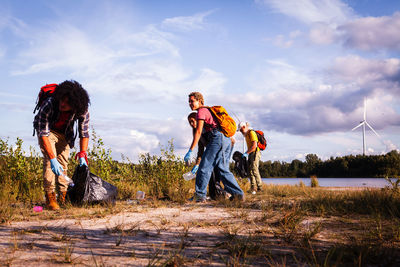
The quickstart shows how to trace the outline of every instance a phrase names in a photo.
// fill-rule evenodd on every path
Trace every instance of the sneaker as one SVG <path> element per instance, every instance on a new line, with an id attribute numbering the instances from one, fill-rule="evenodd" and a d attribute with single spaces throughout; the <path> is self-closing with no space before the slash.
<path id="1" fill-rule="evenodd" d="M 253 190 L 251 193 L 251 194 L 255 195 L 256 193 L 257 192 Z"/>
<path id="2" fill-rule="evenodd" d="M 197 198 L 196 201 L 196 203 L 203 203 L 207 202 L 207 199 L 205 198 Z"/>
<path id="3" fill-rule="evenodd" d="M 196 196 L 194 196 L 189 199 L 188 200 L 188 201 L 193 202 L 194 202 L 194 201 L 198 203 L 202 203 L 207 202 L 207 201 L 206 197 L 202 198 L 204 197 L 199 197 L 195 195 Z"/>

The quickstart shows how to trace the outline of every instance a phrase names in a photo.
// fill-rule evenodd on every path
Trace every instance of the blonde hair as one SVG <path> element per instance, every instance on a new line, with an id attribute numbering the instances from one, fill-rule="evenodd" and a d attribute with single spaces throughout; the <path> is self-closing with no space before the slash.
<path id="1" fill-rule="evenodd" d="M 204 100 L 203 95 L 199 92 L 193 92 L 189 94 L 189 99 L 192 96 L 198 101 L 202 104 L 200 105 L 204 105 Z"/>

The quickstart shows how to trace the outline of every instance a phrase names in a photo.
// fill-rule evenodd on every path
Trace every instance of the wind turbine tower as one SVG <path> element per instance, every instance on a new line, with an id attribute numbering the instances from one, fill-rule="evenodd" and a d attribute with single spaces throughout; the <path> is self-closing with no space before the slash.
<path id="1" fill-rule="evenodd" d="M 363 155 L 365 155 L 366 149 L 366 141 L 365 134 L 366 126 L 367 126 L 373 131 L 376 136 L 380 138 L 379 134 L 377 133 L 367 121 L 366 118 L 366 103 L 367 101 L 365 97 L 364 99 L 364 110 L 363 119 L 360 123 L 360 124 L 353 128 L 352 131 L 353 131 L 358 128 L 362 126 L 363 145 Z"/>

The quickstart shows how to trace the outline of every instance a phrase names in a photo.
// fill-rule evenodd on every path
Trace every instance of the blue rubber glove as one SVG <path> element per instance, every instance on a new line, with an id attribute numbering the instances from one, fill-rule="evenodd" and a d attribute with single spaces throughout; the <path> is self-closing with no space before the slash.
<path id="1" fill-rule="evenodd" d="M 243 153 L 242 157 L 245 158 L 249 157 L 248 156 L 248 154 L 247 153 Z"/>
<path id="2" fill-rule="evenodd" d="M 191 158 L 192 151 L 190 148 L 189 150 L 186 154 L 184 158 L 184 160 L 187 164 L 189 162 Z"/>
<path id="3" fill-rule="evenodd" d="M 85 158 L 81 157 L 80 159 L 79 157 L 79 165 L 80 167 L 84 165 L 85 166 L 87 167 L 88 166 L 86 161 Z"/>
<path id="4" fill-rule="evenodd" d="M 54 159 L 50 159 L 51 167 L 52 170 L 54 174 L 56 174 L 58 176 L 63 175 L 64 170 L 60 164 L 57 160 L 56 158 L 52 158 Z"/>
<path id="5" fill-rule="evenodd" d="M 191 173 L 195 174 L 197 171 L 199 167 L 199 165 L 196 165 L 192 168 Z"/>

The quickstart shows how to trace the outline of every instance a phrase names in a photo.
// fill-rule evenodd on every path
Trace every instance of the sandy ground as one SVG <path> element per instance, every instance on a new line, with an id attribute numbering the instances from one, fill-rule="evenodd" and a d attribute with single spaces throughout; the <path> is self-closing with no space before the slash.
<path id="1" fill-rule="evenodd" d="M 71 216 L 70 210 L 44 211 L 41 215 L 27 217 L 27 220 L 14 221 L 7 225 L 0 225 L 0 266 L 58 266 L 62 265 L 89 266 L 232 266 L 231 251 L 221 244 L 226 241 L 229 234 L 248 236 L 261 236 L 263 245 L 267 251 L 282 258 L 292 258 L 294 246 L 276 237 L 276 233 L 268 229 L 268 225 L 275 225 L 286 215 L 278 210 L 266 210 L 260 208 L 263 200 L 250 198 L 246 200 L 247 208 L 228 207 L 216 202 L 200 203 L 188 203 L 181 205 L 169 203 L 157 206 L 150 201 L 140 203 L 134 202 L 118 202 L 116 211 L 111 213 L 83 215 L 78 214 Z M 326 249 L 338 242 L 344 242 L 347 235 L 364 231 L 360 219 L 328 217 L 304 217 L 299 224 L 303 230 L 312 229 L 313 225 L 319 224 L 323 226 L 314 239 L 314 246 Z M 270 266 L 271 263 L 266 256 L 247 259 L 246 265 L 257 266 Z M 175 265 L 167 265 L 169 259 L 175 258 Z M 288 266 L 297 265 L 287 260 L 282 264 Z M 340 188 L 332 188 L 329 190 L 344 190 Z M 272 206 L 271 202 L 263 206 Z M 279 263 L 273 262 L 272 267 Z M 261 221 L 265 222 L 261 228 Z"/>
<path id="2" fill-rule="evenodd" d="M 156 208 L 142 208 L 138 206 L 136 212 L 123 211 L 118 214 L 96 219 L 62 219 L 13 222 L 9 225 L 0 227 L 0 250 L 2 254 L 2 265 L 11 264 L 11 266 L 55 266 L 69 262 L 74 265 L 103 266 L 146 266 L 152 263 L 159 265 L 162 261 L 157 260 L 157 256 L 167 256 L 177 252 L 187 258 L 185 265 L 202 265 L 225 266 L 220 260 L 219 264 L 215 262 L 214 258 L 219 258 L 215 251 L 215 245 L 221 239 L 221 228 L 217 226 L 228 219 L 231 224 L 235 219 L 227 208 L 220 208 L 206 203 L 185 205 L 175 208 L 162 207 Z M 184 251 L 180 250 L 180 245 L 184 243 Z"/>

